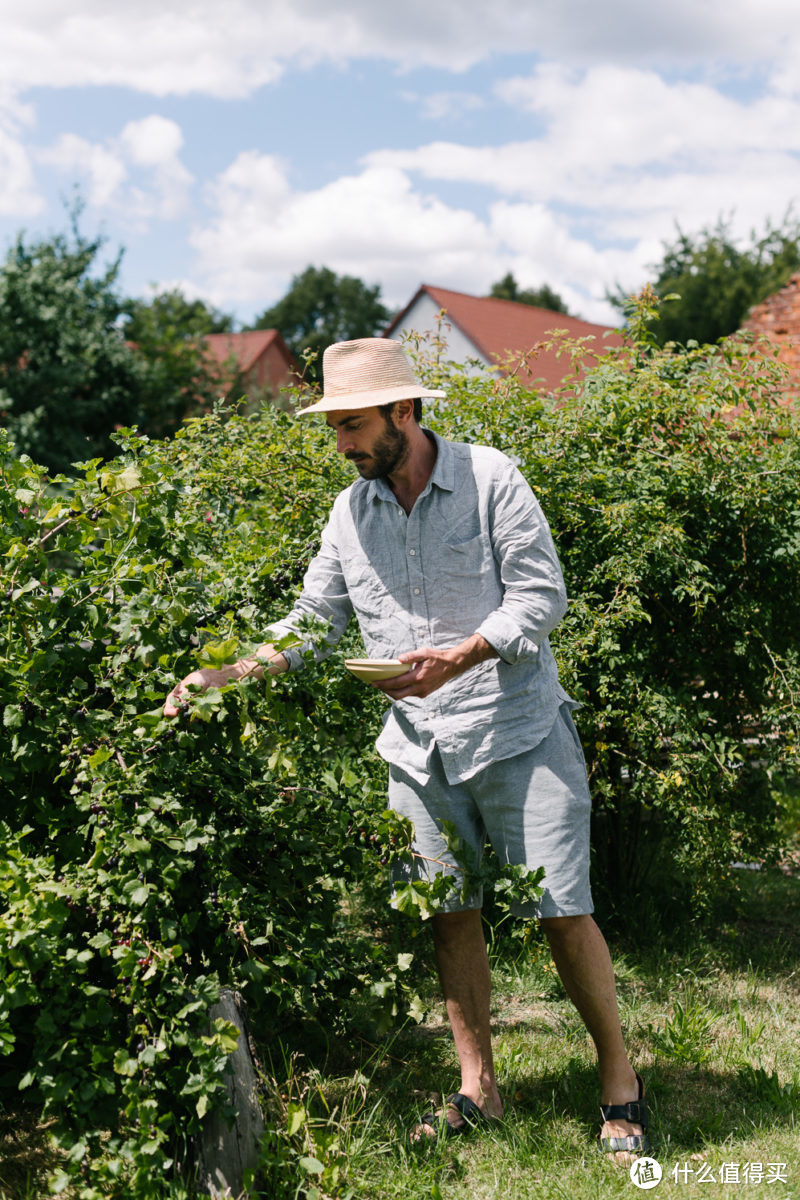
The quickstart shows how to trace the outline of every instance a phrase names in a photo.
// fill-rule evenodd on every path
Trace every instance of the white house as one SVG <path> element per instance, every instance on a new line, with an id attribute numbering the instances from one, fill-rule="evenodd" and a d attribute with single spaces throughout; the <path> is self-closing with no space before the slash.
<path id="1" fill-rule="evenodd" d="M 504 373 L 515 371 L 523 382 L 550 390 L 558 387 L 571 368 L 568 359 L 540 347 L 557 330 L 564 330 L 572 338 L 592 337 L 600 354 L 608 345 L 621 344 L 622 338 L 619 330 L 523 303 L 490 297 L 479 297 L 423 284 L 406 307 L 396 316 L 382 335 L 399 341 L 412 331 L 423 334 L 434 333 L 439 329 L 440 315 L 444 312 L 442 332 L 447 342 L 449 359 L 456 363 L 475 358 L 485 365 L 497 367 Z"/>

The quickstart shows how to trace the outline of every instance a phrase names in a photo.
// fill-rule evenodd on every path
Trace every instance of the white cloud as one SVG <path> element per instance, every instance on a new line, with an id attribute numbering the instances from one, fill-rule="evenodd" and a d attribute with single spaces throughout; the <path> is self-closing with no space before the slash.
<path id="1" fill-rule="evenodd" d="M 97 142 L 68 131 L 35 154 L 25 149 L 20 128 L 34 117 L 17 99 L 27 88 L 108 85 L 157 95 L 246 97 L 288 71 L 318 66 L 379 59 L 401 71 L 433 66 L 456 72 L 504 53 L 530 54 L 535 69 L 499 84 L 494 95 L 478 95 L 474 78 L 457 87 L 407 93 L 425 117 L 448 123 L 450 140 L 398 150 L 391 148 L 393 115 L 387 113 L 382 145 L 343 176 L 304 192 L 293 189 L 289 165 L 249 143 L 232 143 L 233 162 L 206 191 L 211 216 L 191 233 L 201 275 L 220 307 L 265 306 L 282 294 L 292 274 L 315 262 L 380 283 L 388 303 L 405 302 L 422 279 L 479 293 L 510 268 L 524 287 L 548 281 L 584 317 L 611 319 L 601 293 L 615 278 L 637 287 L 677 219 L 689 232 L 732 210 L 742 232 L 780 215 L 800 190 L 800 7 L 795 0 L 676 0 L 668 7 L 628 0 L 489 0 L 408 0 L 402 7 L 360 0 L 179 0 L 138 0 L 136 5 L 109 5 L 106 0 L 31 0 L 23 7 L 0 0 L 0 214 L 34 213 L 41 204 L 31 161 L 86 181 L 89 202 L 137 233 L 155 218 L 175 219 L 188 213 L 194 180 L 182 162 L 183 131 L 158 113 L 127 123 L 116 137 Z M 530 136 L 504 143 L 501 120 L 492 146 L 457 144 L 456 122 L 499 100 L 514 108 L 514 129 L 530 119 Z M 449 203 L 434 191 L 447 181 L 486 189 Z M 325 97 L 309 85 L 309 117 L 317 119 Z M 300 121 L 295 112 L 284 114 L 288 128 Z"/>
<path id="2" fill-rule="evenodd" d="M 132 163 L 147 167 L 159 167 L 172 164 L 177 157 L 183 145 L 183 136 L 179 126 L 173 121 L 158 115 L 152 115 L 137 121 L 129 122 L 123 129 L 120 136 L 120 144 Z"/>
<path id="3" fill-rule="evenodd" d="M 521 287 L 536 287 L 547 283 L 562 296 L 571 312 L 593 321 L 616 324 L 619 316 L 605 298 L 606 290 L 613 287 L 617 280 L 631 280 L 631 290 L 644 282 L 647 264 L 660 257 L 658 243 L 645 237 L 638 238 L 634 244 L 627 247 L 612 245 L 600 248 L 570 226 L 566 218 L 557 216 L 544 205 L 500 201 L 491 206 L 490 228 L 496 243 Z"/>
<path id="4" fill-rule="evenodd" d="M 180 161 L 179 155 L 183 145 L 183 134 L 177 123 L 158 115 L 152 115 L 137 121 L 129 122 L 122 130 L 119 140 L 121 152 L 133 165 L 151 171 L 153 184 L 149 194 L 145 191 L 141 192 L 139 208 L 143 216 L 156 215 L 165 219 L 175 219 L 185 212 L 190 188 L 194 178 Z"/>
<path id="5" fill-rule="evenodd" d="M 40 213 L 44 207 L 44 201 L 37 188 L 30 156 L 23 139 L 24 128 L 33 124 L 33 111 L 30 106 L 22 104 L 4 82 L 0 82 L 0 217 L 29 217 Z"/>
<path id="6" fill-rule="evenodd" d="M 263 85 L 275 82 L 288 65 L 302 66 L 380 57 L 406 69 L 427 65 L 460 71 L 497 53 L 530 53 L 581 65 L 599 61 L 726 71 L 734 63 L 755 68 L 770 64 L 789 88 L 800 45 L 800 10 L 794 0 L 674 0 L 668 7 L 634 0 L 558 0 L 491 0 L 408 0 L 404 5 L 377 4 L 368 0 L 274 0 L 180 0 L 138 0 L 137 5 L 109 5 L 106 0 L 32 0 L 23 6 L 3 2 L 0 77 L 13 87 L 109 84 L 134 88 L 153 95 L 200 93 L 220 97 L 246 96 Z"/>
<path id="7" fill-rule="evenodd" d="M 285 292 L 292 276 L 308 265 L 325 265 L 339 273 L 354 274 L 369 283 L 379 281 L 388 306 L 405 304 L 422 281 L 482 295 L 510 269 L 523 287 L 547 283 L 561 293 L 574 313 L 602 323 L 616 323 L 617 315 L 605 299 L 605 285 L 632 271 L 641 272 L 654 247 L 647 242 L 630 249 L 610 248 L 601 252 L 540 204 L 496 202 L 485 219 L 415 190 L 408 176 L 396 168 L 370 167 L 358 175 L 342 178 L 311 192 L 292 192 L 284 165 L 274 158 L 250 153 L 238 157 L 216 182 L 209 197 L 217 212 L 211 223 L 194 231 L 191 240 L 198 253 L 197 278 L 204 282 L 192 285 L 219 307 L 261 312 Z"/>
<path id="8" fill-rule="evenodd" d="M 0 126 L 0 216 L 15 217 L 27 217 L 40 213 L 44 207 L 44 202 L 36 187 L 30 158 L 23 144 Z"/>
<path id="9" fill-rule="evenodd" d="M 37 160 L 73 179 L 87 180 L 89 189 L 86 198 L 91 207 L 117 211 L 127 222 L 142 225 L 152 218 L 175 219 L 185 212 L 193 178 L 180 161 L 179 154 L 183 144 L 183 134 L 175 122 L 157 115 L 152 115 L 125 125 L 118 137 L 108 139 L 105 143 L 93 143 L 72 133 L 61 135 L 52 146 L 37 151 Z"/>
<path id="10" fill-rule="evenodd" d="M 800 103 L 783 96 L 767 93 L 751 104 L 729 98 L 710 85 L 679 81 L 671 84 L 653 71 L 603 64 L 581 73 L 550 62 L 537 68 L 529 77 L 507 79 L 497 88 L 500 97 L 547 120 L 549 140 L 569 155 L 596 164 L 661 161 L 723 151 L 729 146 L 792 150 L 800 150 Z"/>
<path id="11" fill-rule="evenodd" d="M 478 93 L 464 91 L 449 90 L 427 93 L 419 93 L 411 91 L 403 91 L 399 93 L 400 99 L 416 107 L 423 119 L 452 125 L 464 120 L 471 113 L 485 108 L 487 104 L 486 98 Z"/>
<path id="12" fill-rule="evenodd" d="M 86 199 L 90 205 L 103 208 L 111 204 L 127 175 L 125 166 L 117 152 L 71 133 L 61 135 L 54 145 L 37 152 L 38 161 L 59 171 L 63 174 L 72 178 L 83 177 L 88 181 L 89 189 Z"/>
<path id="13" fill-rule="evenodd" d="M 534 115 L 538 134 L 527 141 L 475 147 L 440 141 L 413 149 L 375 151 L 364 158 L 367 167 L 392 167 L 434 181 L 480 184 L 509 199 L 507 205 L 495 205 L 493 221 L 503 223 L 503 237 L 519 229 L 522 214 L 533 230 L 546 212 L 559 213 L 559 229 L 568 230 L 573 269 L 592 295 L 597 294 L 596 267 L 602 268 L 606 282 L 622 277 L 626 285 L 637 286 L 644 280 L 646 264 L 660 259 L 660 241 L 673 235 L 675 220 L 691 233 L 722 215 L 733 214 L 734 231 L 743 235 L 769 218 L 779 221 L 800 194 L 800 99 L 768 92 L 749 102 L 734 100 L 706 84 L 666 81 L 652 71 L 603 65 L 584 71 L 543 63 L 529 77 L 508 79 L 497 89 L 502 98 Z M 539 238 L 539 263 L 562 254 L 561 239 Z M 581 257 L 591 244 L 600 246 L 593 264 Z M 613 259 L 620 274 L 609 276 L 608 265 Z"/>
<path id="14" fill-rule="evenodd" d="M 252 153 L 239 156 L 215 184 L 211 197 L 218 214 L 210 225 L 195 230 L 191 239 L 199 255 L 199 274 L 206 279 L 215 303 L 224 308 L 237 303 L 266 307 L 282 294 L 293 275 L 308 265 L 329 266 L 338 273 L 355 274 L 369 282 L 380 281 L 388 304 L 404 303 L 420 283 L 420 269 L 433 281 L 445 279 L 453 286 L 471 286 L 476 277 L 491 279 L 496 256 L 492 235 L 486 224 L 468 210 L 452 208 L 436 198 L 415 191 L 405 174 L 392 168 L 369 168 L 359 175 L 341 178 L 314 191 L 293 193 L 281 164 L 273 158 Z"/>
<path id="15" fill-rule="evenodd" d="M 439 141 L 413 150 L 378 150 L 366 157 L 366 163 L 419 171 L 427 178 L 488 184 L 502 192 L 593 207 L 605 206 L 604 187 L 628 186 L 642 169 L 653 167 L 707 175 L 732 155 L 781 155 L 789 164 L 800 151 L 800 100 L 768 94 L 749 104 L 731 99 L 707 85 L 666 82 L 653 72 L 604 66 L 580 74 L 555 64 L 543 64 L 530 77 L 509 79 L 497 88 L 502 98 L 533 113 L 539 120 L 543 132 L 527 141 L 479 147 Z"/>

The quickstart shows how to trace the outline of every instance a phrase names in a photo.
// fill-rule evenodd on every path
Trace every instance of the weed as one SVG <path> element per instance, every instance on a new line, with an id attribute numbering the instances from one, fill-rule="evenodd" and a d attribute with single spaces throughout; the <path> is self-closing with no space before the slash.
<path id="1" fill-rule="evenodd" d="M 708 1034 L 720 1016 L 709 1005 L 688 997 L 685 1002 L 674 1000 L 672 1017 L 668 1017 L 663 1030 L 657 1030 L 650 1024 L 647 1029 L 653 1045 L 660 1054 L 674 1062 L 698 1066 L 709 1061 L 714 1052 L 714 1046 Z"/>

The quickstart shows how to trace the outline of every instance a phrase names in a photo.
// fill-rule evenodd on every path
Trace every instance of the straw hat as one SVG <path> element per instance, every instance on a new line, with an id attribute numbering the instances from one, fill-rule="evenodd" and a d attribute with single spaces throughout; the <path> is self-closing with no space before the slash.
<path id="1" fill-rule="evenodd" d="M 365 338 L 331 344 L 323 353 L 323 399 L 298 411 L 298 415 L 309 413 L 365 408 L 391 403 L 404 399 L 445 396 L 444 392 L 425 388 L 418 380 L 399 342 L 382 338 Z"/>

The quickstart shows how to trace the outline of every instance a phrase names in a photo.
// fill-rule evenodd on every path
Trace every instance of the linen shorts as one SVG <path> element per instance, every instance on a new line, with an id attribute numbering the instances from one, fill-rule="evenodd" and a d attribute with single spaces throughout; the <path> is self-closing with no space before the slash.
<path id="1" fill-rule="evenodd" d="M 463 783 L 448 784 L 437 749 L 431 757 L 429 782 L 420 784 L 395 765 L 389 766 L 389 807 L 413 821 L 415 831 L 413 850 L 424 859 L 413 858 L 413 865 L 393 867 L 394 883 L 430 878 L 443 871 L 461 877 L 461 873 L 441 834 L 441 820 L 452 822 L 479 862 L 487 839 L 501 862 L 526 865 L 530 870 L 545 867 L 544 892 L 537 903 L 518 906 L 517 915 L 543 918 L 587 914 L 593 911 L 589 874 L 590 795 L 583 752 L 568 705 L 562 704 L 549 734 L 531 750 L 491 764 Z M 480 889 L 462 900 L 460 890 L 453 890 L 441 906 L 441 912 L 455 912 L 482 907 Z"/>

